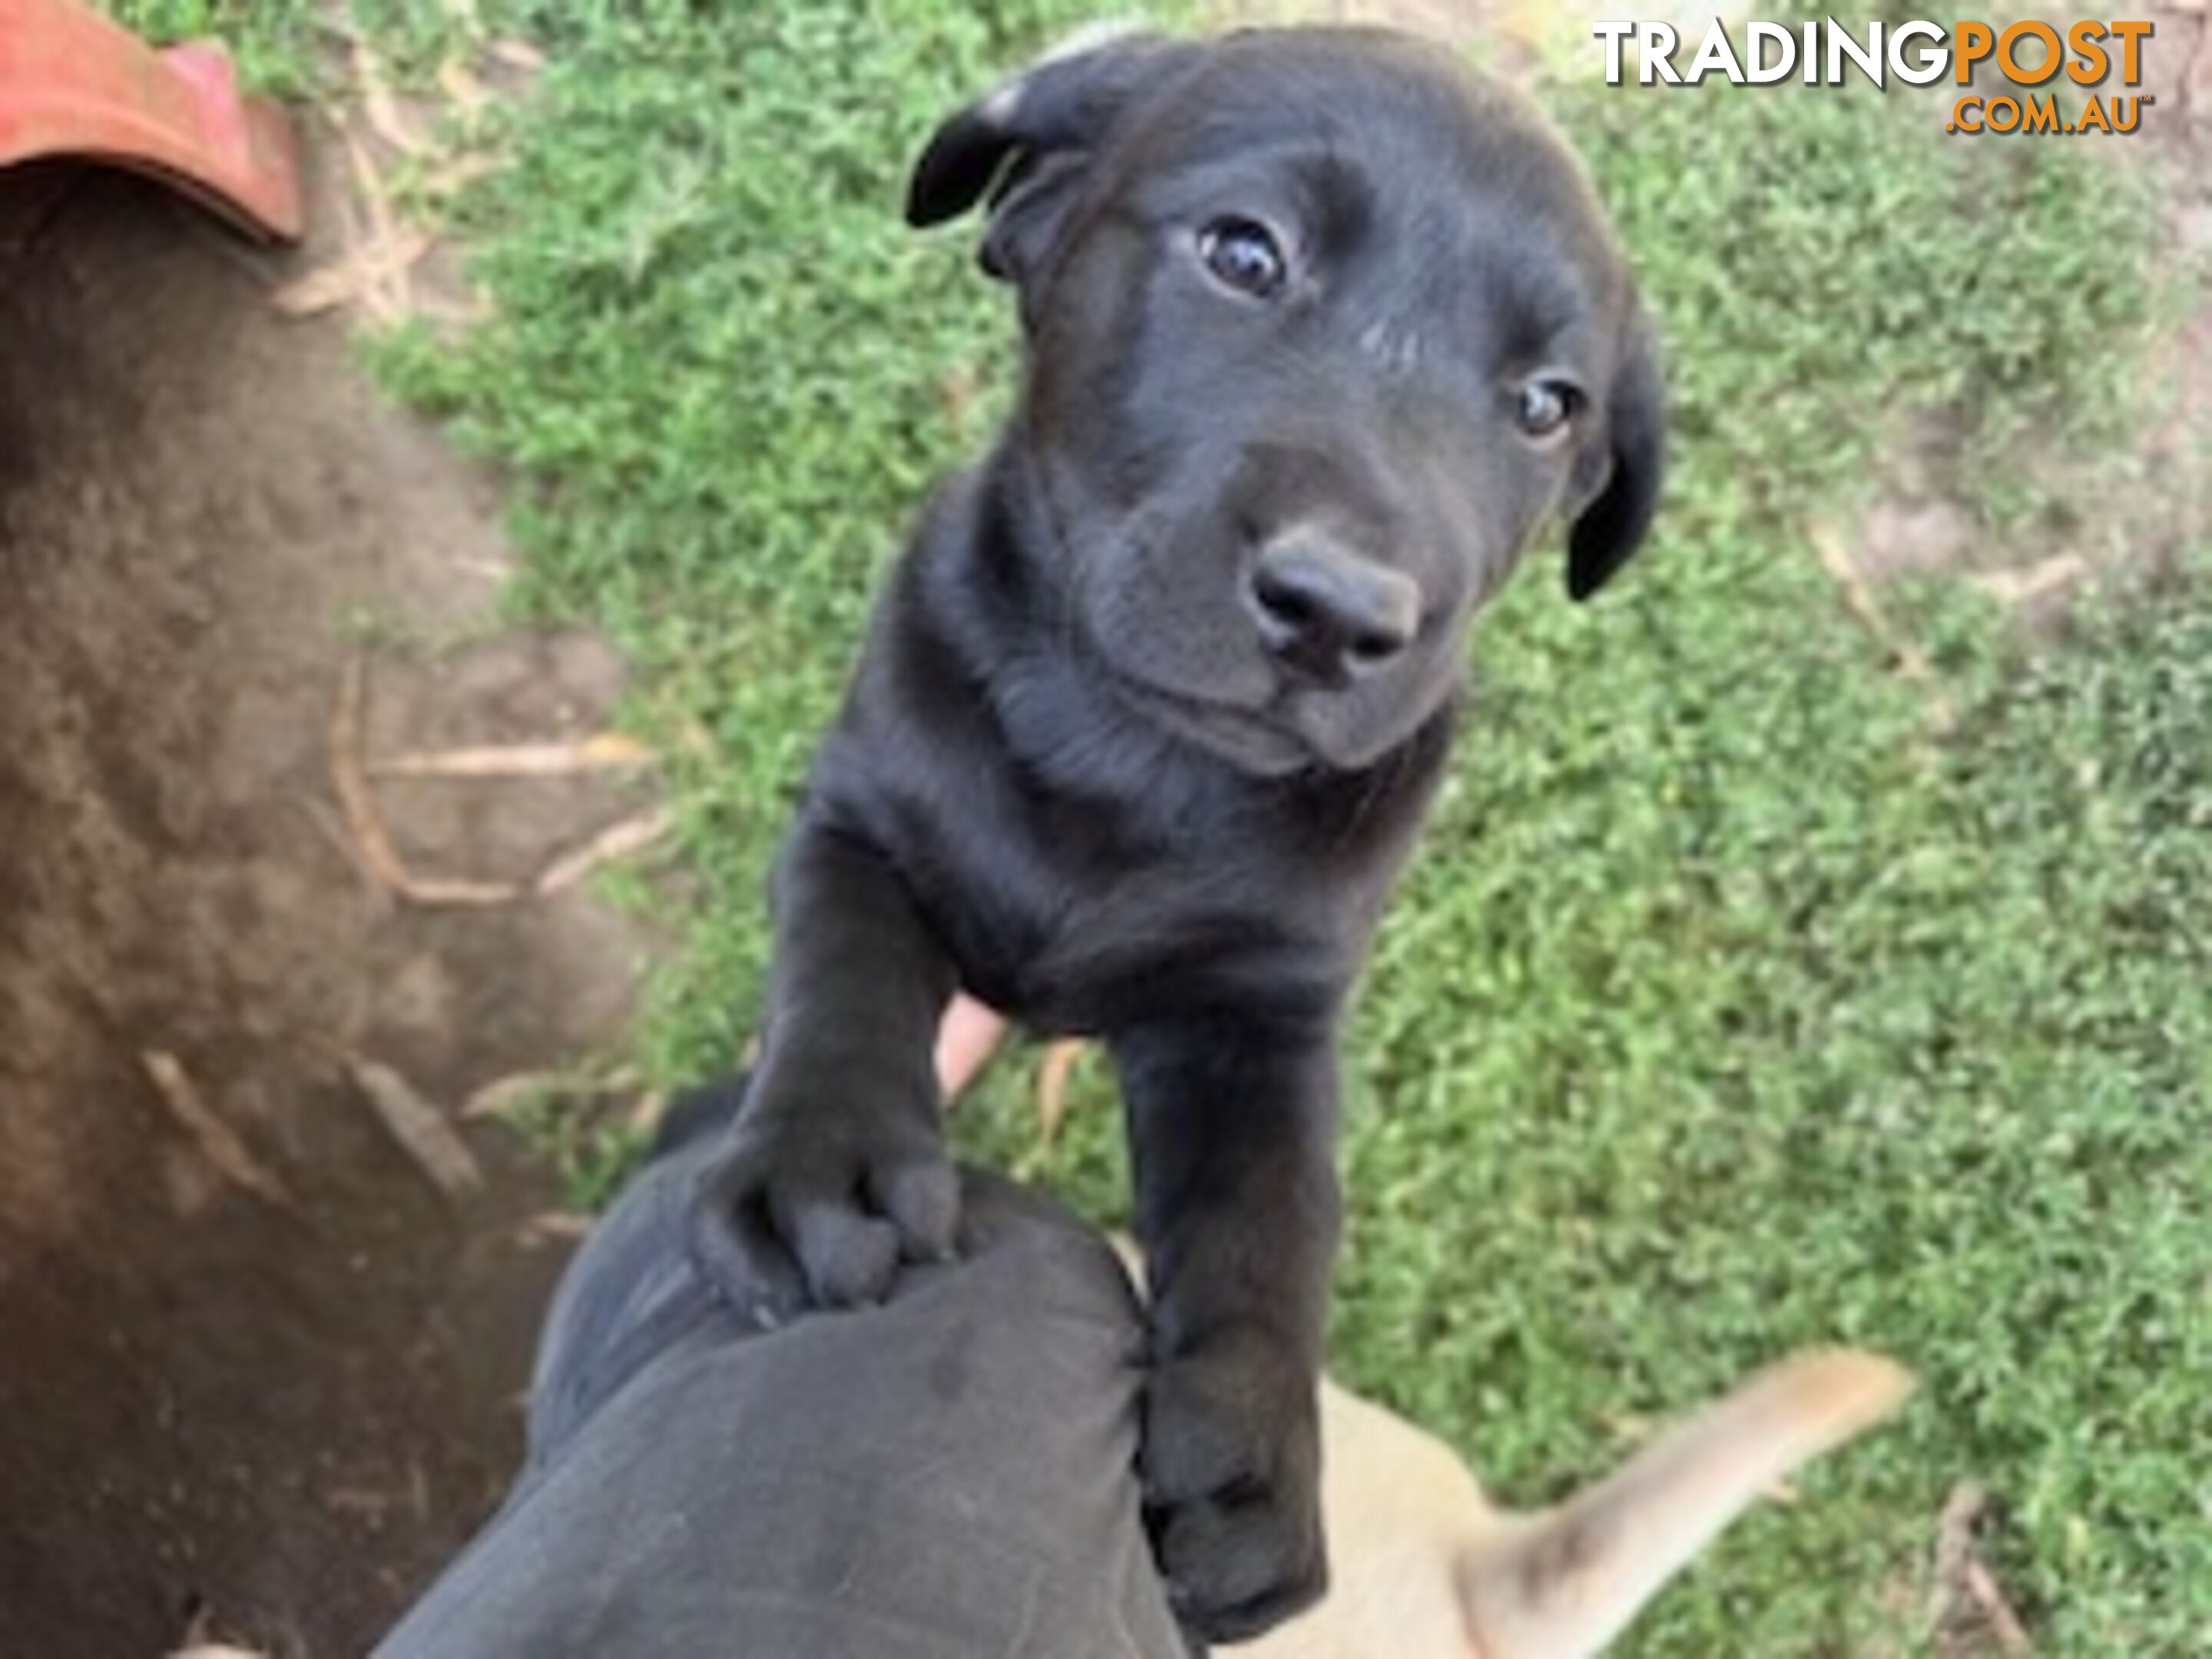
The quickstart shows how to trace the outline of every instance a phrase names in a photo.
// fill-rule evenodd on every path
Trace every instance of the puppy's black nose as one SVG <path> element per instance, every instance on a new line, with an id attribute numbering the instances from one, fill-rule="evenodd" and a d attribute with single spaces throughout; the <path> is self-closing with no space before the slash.
<path id="1" fill-rule="evenodd" d="M 1262 546 L 1255 562 L 1249 586 L 1249 603 L 1267 650 L 1294 672 L 1324 684 L 1339 685 L 1389 663 L 1413 641 L 1419 622 L 1419 594 L 1414 581 L 1321 534 L 1300 531 L 1278 537 Z"/>

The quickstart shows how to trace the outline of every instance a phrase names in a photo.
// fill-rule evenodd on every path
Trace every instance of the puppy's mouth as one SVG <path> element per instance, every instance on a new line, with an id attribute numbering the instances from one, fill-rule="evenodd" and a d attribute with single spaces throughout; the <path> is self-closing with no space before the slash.
<path id="1" fill-rule="evenodd" d="M 1284 711 L 1255 710 L 1227 702 L 1201 700 L 1160 689 L 1108 664 L 1105 672 L 1114 691 L 1129 708 L 1158 729 L 1249 774 L 1266 777 L 1284 776 L 1327 764 L 1326 759 L 1298 732 Z"/>
<path id="2" fill-rule="evenodd" d="M 1390 745 L 1389 723 L 1367 688 L 1304 684 L 1263 659 L 1255 648 L 1242 653 L 1207 640 L 1197 644 L 1208 660 L 1194 661 L 1194 618 L 1212 614 L 1215 598 L 1146 592 L 1133 607 L 1126 587 L 1081 593 L 1065 615 L 1066 639 L 1115 700 L 1145 725 L 1249 776 L 1270 780 L 1306 773 L 1358 771 Z M 1048 472 L 1038 492 L 1050 535 L 1079 573 L 1115 552 L 1121 567 L 1143 563 L 1137 551 L 1150 545 L 1142 526 L 1127 518 L 1113 522 L 1105 537 L 1074 533 Z M 1184 604 L 1181 634 L 1163 650 L 1152 606 Z M 1132 649 L 1133 635 L 1148 648 Z"/>

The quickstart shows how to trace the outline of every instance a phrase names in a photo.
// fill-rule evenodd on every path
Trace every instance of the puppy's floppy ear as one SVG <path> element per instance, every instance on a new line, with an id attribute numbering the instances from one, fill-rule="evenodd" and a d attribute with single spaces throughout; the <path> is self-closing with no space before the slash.
<path id="1" fill-rule="evenodd" d="M 1604 411 L 1605 447 L 1589 458 L 1587 477 L 1577 480 L 1577 505 L 1569 532 L 1567 586 L 1571 598 L 1580 602 L 1595 593 L 1628 559 L 1645 538 L 1657 503 L 1665 465 L 1665 392 L 1655 334 L 1648 313 L 1638 301 L 1625 328 L 1623 346 Z"/>
<path id="2" fill-rule="evenodd" d="M 1150 34 L 1087 31 L 945 121 L 925 147 L 910 179 L 906 213 L 908 223 L 921 228 L 951 219 L 988 197 L 991 216 L 979 257 L 991 275 L 1018 282 L 1036 269 L 1048 251 L 1087 161 L 1131 103 L 1195 59 L 1201 47 Z"/>

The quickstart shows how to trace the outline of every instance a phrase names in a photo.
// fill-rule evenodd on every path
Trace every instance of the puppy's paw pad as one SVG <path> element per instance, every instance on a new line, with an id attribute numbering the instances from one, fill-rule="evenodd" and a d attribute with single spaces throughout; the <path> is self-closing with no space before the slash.
<path id="1" fill-rule="evenodd" d="M 1292 1510 L 1255 1492 L 1236 1499 L 1201 1499 L 1158 1513 L 1153 1521 L 1156 1553 L 1168 1583 L 1170 1606 L 1184 1626 L 1210 1642 L 1231 1643 L 1251 1639 L 1321 1599 L 1326 1589 L 1327 1570 L 1317 1533 L 1310 1534 Z"/>
<path id="2" fill-rule="evenodd" d="M 1157 1372 L 1147 1395 L 1142 1468 L 1147 1524 L 1174 1609 L 1188 1629 L 1210 1643 L 1249 1640 L 1320 1599 L 1326 1588 L 1327 1571 L 1319 1510 L 1316 1431 L 1312 1412 L 1292 1401 L 1264 1403 L 1282 1390 L 1255 1381 L 1248 1368 L 1201 1363 L 1168 1364 Z"/>

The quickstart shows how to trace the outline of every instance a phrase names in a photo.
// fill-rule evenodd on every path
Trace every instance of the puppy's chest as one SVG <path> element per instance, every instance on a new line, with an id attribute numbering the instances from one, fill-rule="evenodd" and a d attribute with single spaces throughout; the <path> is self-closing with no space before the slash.
<path id="1" fill-rule="evenodd" d="M 1187 1011 L 1195 1002 L 1267 995 L 1270 987 L 1331 987 L 1347 976 L 1356 951 L 1357 928 L 1340 896 L 1254 859 L 1203 848 L 1070 869 L 1048 858 L 1039 880 L 1008 880 L 1013 866 L 972 867 L 935 895 L 931 908 L 968 988 L 1039 1030 L 1100 1033 Z"/>
<path id="2" fill-rule="evenodd" d="M 1099 1033 L 1188 1012 L 1195 1006 L 1296 998 L 1334 1003 L 1355 971 L 1395 866 L 1397 836 L 1349 836 L 1312 800 L 1164 761 L 1139 776 L 1122 766 L 1069 781 L 1014 759 L 995 730 L 954 722 L 931 744 L 876 742 L 823 774 L 849 804 L 840 811 L 890 855 L 911 896 L 971 992 L 1036 1029 Z"/>

